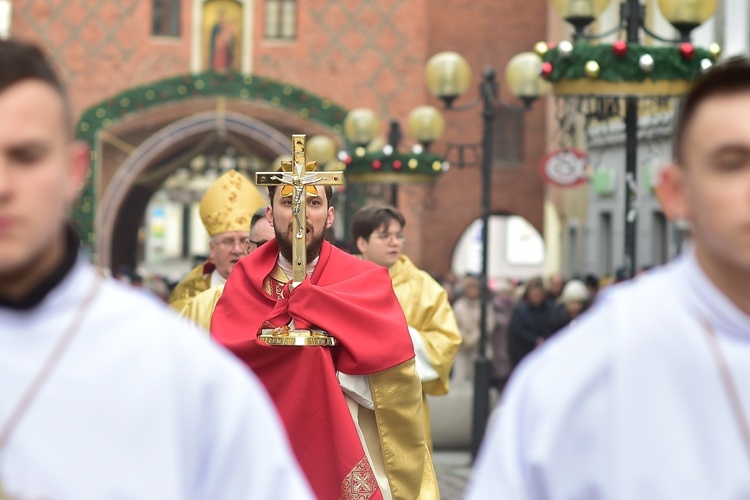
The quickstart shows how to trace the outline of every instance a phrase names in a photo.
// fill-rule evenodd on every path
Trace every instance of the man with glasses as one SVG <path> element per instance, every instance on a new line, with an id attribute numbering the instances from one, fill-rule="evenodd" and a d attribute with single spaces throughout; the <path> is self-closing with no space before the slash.
<path id="1" fill-rule="evenodd" d="M 190 300 L 205 290 L 218 285 L 223 285 L 237 261 L 245 255 L 248 242 L 247 230 L 251 221 L 251 214 L 265 205 L 265 200 L 259 191 L 245 176 L 234 170 L 230 170 L 217 179 L 206 192 L 201 200 L 199 208 L 201 218 L 210 238 L 209 245 L 210 251 L 208 260 L 191 270 L 188 274 L 175 288 L 170 296 L 169 303 L 174 310 L 181 311 Z"/>
<path id="2" fill-rule="evenodd" d="M 429 412 L 425 395 L 443 395 L 448 393 L 450 371 L 461 342 L 458 326 L 445 289 L 426 272 L 417 268 L 407 256 L 403 254 L 405 218 L 399 210 L 389 206 L 369 205 L 362 208 L 354 215 L 352 223 L 352 236 L 364 259 L 389 269 L 396 295 L 404 311 L 414 346 L 417 373 L 422 383 L 426 437 L 431 445 Z"/>
<path id="3" fill-rule="evenodd" d="M 202 292 L 192 299 L 188 301 L 180 313 L 206 330 L 210 330 L 211 317 L 214 311 L 216 305 L 224 290 L 224 283 L 222 283 Z M 244 254 L 247 255 L 269 240 L 275 237 L 274 230 L 266 218 L 266 209 L 263 207 L 256 211 L 252 217 L 250 226 L 249 237 L 245 239 L 244 250 Z"/>

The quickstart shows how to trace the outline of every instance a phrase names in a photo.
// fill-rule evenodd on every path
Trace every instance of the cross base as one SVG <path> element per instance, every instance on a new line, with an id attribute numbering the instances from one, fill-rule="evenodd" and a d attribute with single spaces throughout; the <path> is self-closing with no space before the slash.
<path id="1" fill-rule="evenodd" d="M 263 343 L 274 346 L 333 346 L 337 344 L 336 339 L 330 336 L 325 332 L 321 330 L 275 329 L 263 329 L 258 339 Z"/>

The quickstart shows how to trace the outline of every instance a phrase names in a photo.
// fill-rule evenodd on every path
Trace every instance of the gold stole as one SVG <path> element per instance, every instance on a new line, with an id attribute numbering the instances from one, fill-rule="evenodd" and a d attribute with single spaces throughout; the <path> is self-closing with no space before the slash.
<path id="1" fill-rule="evenodd" d="M 375 409 L 374 413 L 380 441 L 380 450 L 383 454 L 386 474 L 393 499 L 406 499 L 435 500 L 439 499 L 438 486 L 430 451 L 425 440 L 421 383 L 415 373 L 414 358 L 376 374 L 370 374 L 369 378 Z M 271 272 L 263 281 L 263 291 L 276 300 L 283 298 L 283 289 L 290 279 L 277 263 Z"/>
<path id="2" fill-rule="evenodd" d="M 283 298 L 283 288 L 288 283 L 289 278 L 280 266 L 276 263 L 270 274 L 263 280 L 263 289 L 266 294 L 278 301 L 279 299 Z"/>

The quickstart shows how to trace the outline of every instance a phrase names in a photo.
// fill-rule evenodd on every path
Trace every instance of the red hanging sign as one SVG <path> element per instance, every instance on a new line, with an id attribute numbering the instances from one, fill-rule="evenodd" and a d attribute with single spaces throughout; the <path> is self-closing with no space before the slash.
<path id="1" fill-rule="evenodd" d="M 541 174 L 545 182 L 561 187 L 572 187 L 580 185 L 588 181 L 588 175 L 587 170 L 588 158 L 586 153 L 579 150 L 568 148 L 563 148 L 551 152 L 543 157 L 540 163 L 540 168 Z"/>

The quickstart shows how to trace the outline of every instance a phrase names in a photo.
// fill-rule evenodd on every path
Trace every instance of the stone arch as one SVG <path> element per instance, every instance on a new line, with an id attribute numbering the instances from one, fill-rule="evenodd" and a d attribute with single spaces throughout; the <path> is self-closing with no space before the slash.
<path id="1" fill-rule="evenodd" d="M 110 267 L 113 238 L 118 216 L 138 175 L 147 170 L 164 151 L 178 144 L 220 127 L 254 141 L 262 144 L 275 155 L 279 155 L 290 152 L 289 139 L 279 131 L 257 120 L 235 113 L 228 112 L 225 116 L 214 111 L 188 117 L 170 124 L 148 138 L 131 153 L 118 169 L 113 178 L 108 184 L 101 198 L 101 209 L 96 212 L 95 230 L 96 238 L 95 243 L 98 250 L 98 263 L 105 267 Z"/>
<path id="2" fill-rule="evenodd" d="M 490 226 L 488 255 L 489 259 L 489 278 L 526 278 L 543 274 L 545 253 L 543 233 L 521 214 L 509 211 L 493 211 L 490 215 Z M 480 274 L 482 259 L 479 241 L 483 230 L 480 216 L 468 221 L 455 243 L 451 256 L 451 270 L 458 274 Z M 524 247 L 509 248 L 509 240 L 519 231 L 528 232 L 531 237 Z"/>
<path id="3" fill-rule="evenodd" d="M 95 231 L 111 231 L 105 225 L 113 220 L 110 216 L 96 216 L 100 202 L 95 195 L 105 192 L 114 200 L 118 199 L 122 202 L 120 191 L 107 191 L 108 186 L 97 188 L 101 181 L 95 177 L 102 160 L 101 147 L 101 135 L 109 129 L 142 113 L 163 106 L 203 98 L 216 97 L 251 102 L 281 116 L 294 116 L 297 121 L 302 120 L 335 136 L 340 136 L 342 132 L 342 123 L 347 111 L 329 100 L 310 93 L 303 89 L 267 78 L 234 72 L 218 73 L 212 71 L 173 77 L 125 90 L 84 110 L 76 127 L 76 137 L 90 144 L 92 168 L 81 196 L 74 209 L 73 220 L 90 249 L 104 259 L 98 259 L 103 266 L 109 261 L 108 252 L 99 252 L 104 240 L 96 235 Z M 278 131 L 260 121 L 226 113 L 227 124 L 242 130 L 252 140 L 266 140 L 273 136 L 272 144 L 278 142 Z M 126 162 L 128 166 L 118 182 L 129 179 L 135 170 L 147 168 L 147 154 L 153 155 L 160 143 L 154 139 L 146 148 L 146 141 L 137 148 L 140 159 Z M 217 115 L 210 117 L 206 115 L 194 122 L 184 121 L 177 127 L 168 130 L 184 132 L 192 127 L 216 126 Z M 161 147 L 165 147 L 165 136 L 160 131 Z"/>

